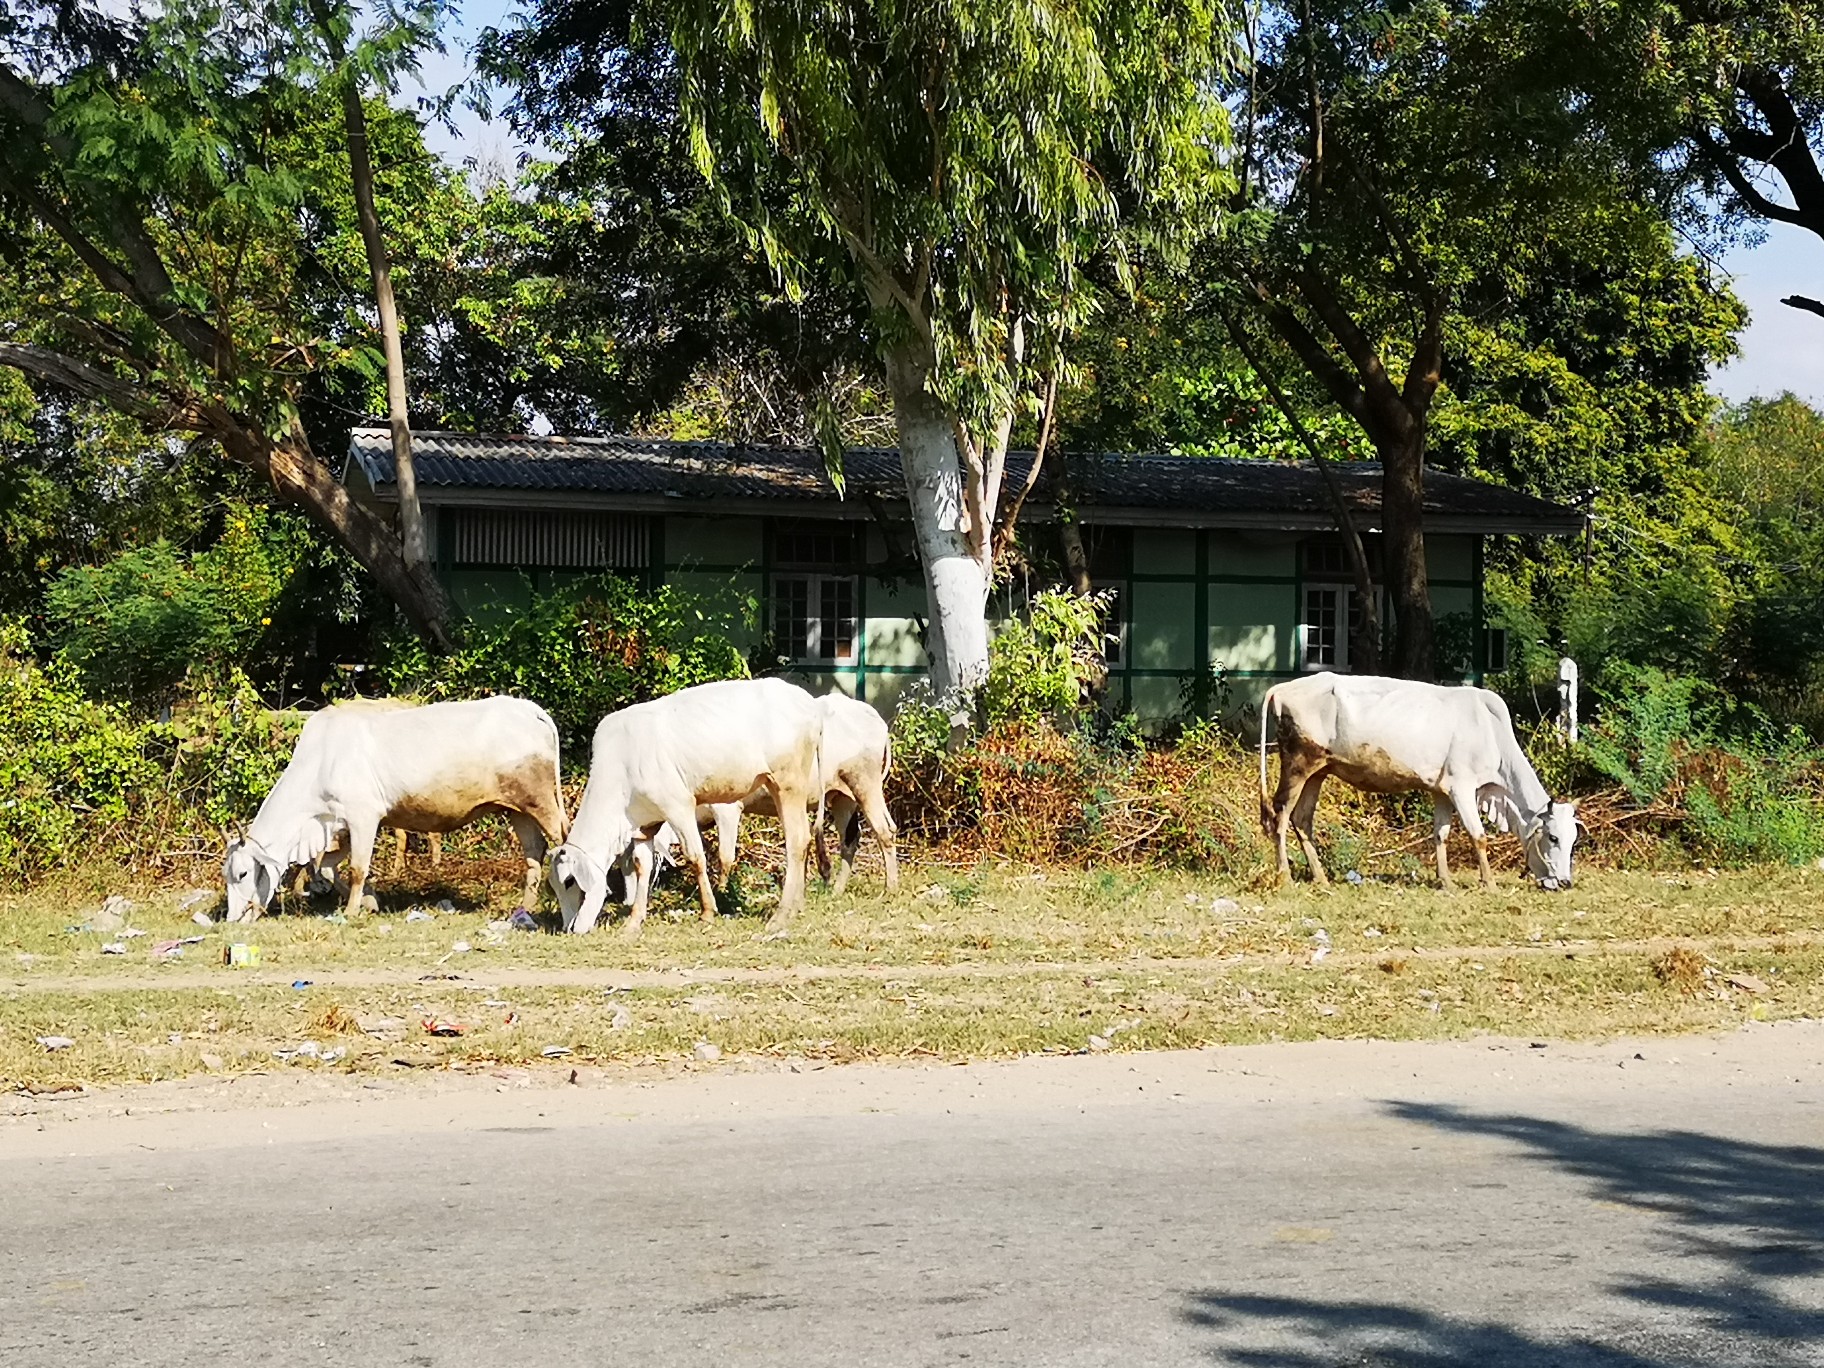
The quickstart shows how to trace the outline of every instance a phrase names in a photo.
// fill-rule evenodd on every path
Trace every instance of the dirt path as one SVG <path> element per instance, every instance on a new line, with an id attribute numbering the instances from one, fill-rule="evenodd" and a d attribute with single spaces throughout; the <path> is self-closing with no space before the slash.
<path id="1" fill-rule="evenodd" d="M 167 972 L 96 975 L 16 975 L 5 981 L 5 990 L 35 993 L 90 993 L 198 990 L 234 987 L 287 987 L 306 977 L 316 987 L 397 987 L 429 982 L 451 982 L 485 988 L 663 989 L 708 984 L 784 985 L 828 980 L 919 981 L 1054 974 L 1133 973 L 1167 971 L 1219 971 L 1244 966 L 1281 967 L 1312 962 L 1312 950 L 1205 957 L 1138 957 L 1091 960 L 976 961 L 948 964 L 873 963 L 850 965 L 753 967 L 678 967 L 667 970 L 639 970 L 608 967 L 473 967 L 477 959 L 465 956 L 461 971 L 451 962 L 362 969 L 341 969 L 302 964 L 283 970 L 173 969 Z M 1652 955 L 1679 946 L 1722 953 L 1824 946 L 1824 934 L 1800 932 L 1771 936 L 1662 937 L 1627 940 L 1551 940 L 1538 943 L 1427 948 L 1393 941 L 1372 950 L 1330 952 L 1323 962 L 1332 967 L 1376 964 L 1390 956 L 1415 961 L 1453 962 L 1591 955 Z"/>
<path id="2" fill-rule="evenodd" d="M 1824 1082 L 1824 1021 L 1789 1021 L 1683 1038 L 1647 1037 L 1575 1042 L 1490 1037 L 1453 1041 L 1322 1041 L 1096 1055 L 1040 1056 L 964 1064 L 889 1062 L 838 1064 L 735 1058 L 715 1064 L 490 1067 L 373 1079 L 287 1072 L 97 1087 L 60 1098 L 16 1095 L 0 1098 L 0 1158 L 103 1153 L 124 1149 L 206 1149 L 373 1134 L 480 1129 L 521 1124 L 570 1125 L 643 1120 L 676 1123 L 739 1117 L 1014 1112 L 1068 1103 L 1071 1109 L 1149 1102 L 1221 1079 L 1224 1090 L 1256 1101 L 1299 1102 L 1383 1096 L 1393 1086 L 1414 1097 L 1474 1089 L 1489 1098 L 1534 1096 L 1541 1087 L 1612 1100 L 1629 1091 L 1684 1082 L 1722 1087 L 1749 1076 L 1787 1085 L 1815 1101 Z"/>

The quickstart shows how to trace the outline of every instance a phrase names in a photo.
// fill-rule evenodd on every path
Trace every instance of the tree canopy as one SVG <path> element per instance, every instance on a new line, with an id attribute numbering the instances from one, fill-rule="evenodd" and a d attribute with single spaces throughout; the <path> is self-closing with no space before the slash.
<path id="1" fill-rule="evenodd" d="M 549 0 L 532 6 L 528 28 L 492 35 L 490 69 L 517 85 L 516 115 L 534 131 L 587 126 L 606 142 L 630 105 L 673 98 L 694 164 L 796 299 L 832 268 L 850 283 L 886 369 L 932 611 L 930 647 L 940 688 L 978 683 L 987 668 L 985 615 L 1010 432 L 1057 371 L 1062 338 L 1092 313 L 1100 294 L 1084 265 L 1107 257 L 1124 280 L 1136 252 L 1181 247 L 1207 228 L 1220 203 L 1226 118 L 1213 86 L 1231 51 L 1220 9 L 1201 3 L 1004 4 L 959 0 L 910 8 L 833 0 L 810 7 L 769 2 L 734 10 L 696 3 L 617 3 L 583 8 Z"/>

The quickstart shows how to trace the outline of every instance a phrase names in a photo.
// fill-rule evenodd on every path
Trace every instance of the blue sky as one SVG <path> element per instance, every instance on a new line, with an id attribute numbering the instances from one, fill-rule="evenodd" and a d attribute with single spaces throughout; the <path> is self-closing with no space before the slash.
<path id="1" fill-rule="evenodd" d="M 1713 388 L 1732 403 L 1757 395 L 1772 396 L 1788 389 L 1819 406 L 1824 406 L 1824 318 L 1781 305 L 1779 299 L 1792 292 L 1824 298 L 1824 242 L 1803 231 L 1777 224 L 1768 225 L 1764 242 L 1731 250 L 1722 259 L 1737 292 L 1750 309 L 1750 324 L 1740 338 L 1740 356 L 1713 376 Z M 468 44 L 481 29 L 506 22 L 517 6 L 510 0 L 471 0 L 463 5 L 461 22 L 449 42 L 449 53 L 426 62 L 423 79 L 426 89 L 437 93 L 469 74 Z M 456 134 L 433 129 L 430 140 L 436 150 L 453 160 L 497 161 L 510 166 L 521 147 L 503 123 L 487 124 L 465 115 Z M 408 85 L 407 96 L 419 93 Z"/>

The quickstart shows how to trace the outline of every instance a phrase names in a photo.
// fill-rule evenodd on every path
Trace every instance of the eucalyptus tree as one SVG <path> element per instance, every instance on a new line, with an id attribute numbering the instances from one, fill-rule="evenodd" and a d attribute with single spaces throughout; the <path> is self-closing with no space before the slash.
<path id="1" fill-rule="evenodd" d="M 355 501 L 314 446 L 301 410 L 326 375 L 353 372 L 371 381 L 381 373 L 364 319 L 340 281 L 326 286 L 316 250 L 335 229 L 322 220 L 348 196 L 347 162 L 333 184 L 322 177 L 328 69 L 317 34 L 288 0 L 230 9 L 201 0 L 169 0 L 151 10 L 27 0 L 0 13 L 0 132 L 9 150 L 0 163 L 0 252 L 9 262 L 7 323 L 0 332 L 0 363 L 109 406 L 152 430 L 185 434 L 262 477 L 326 529 L 432 640 L 447 640 L 448 605 L 429 572 L 406 555 L 398 532 L 379 513 Z M 428 30 L 401 23 L 365 59 L 368 72 L 397 71 Z"/>
<path id="2" fill-rule="evenodd" d="M 1092 258 L 1109 261 L 1118 280 L 1141 251 L 1170 255 L 1213 226 L 1226 183 L 1219 158 L 1228 128 L 1216 85 L 1233 49 L 1227 15 L 1211 0 L 928 0 L 908 6 L 868 0 L 761 0 L 733 7 L 702 0 L 531 0 L 526 27 L 490 36 L 491 68 L 515 84 L 514 114 L 534 133 L 580 126 L 610 132 L 629 80 L 664 72 L 696 166 L 796 298 L 813 285 L 834 247 L 841 281 L 864 307 L 891 397 L 917 546 L 929 597 L 932 677 L 941 694 L 974 686 L 987 675 L 986 603 L 1006 510 L 1023 492 L 1007 489 L 1006 458 L 1016 422 L 1038 409 L 1070 335 L 1096 308 L 1098 292 L 1083 270 Z"/>

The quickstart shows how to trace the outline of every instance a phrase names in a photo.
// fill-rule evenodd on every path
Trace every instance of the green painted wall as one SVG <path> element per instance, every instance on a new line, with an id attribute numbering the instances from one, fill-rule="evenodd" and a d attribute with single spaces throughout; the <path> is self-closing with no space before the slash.
<path id="1" fill-rule="evenodd" d="M 1299 537 L 1289 533 L 1246 533 L 1176 529 L 1135 529 L 1130 564 L 1117 581 L 1126 605 L 1128 630 L 1126 656 L 1110 676 L 1110 701 L 1157 725 L 1179 716 L 1202 671 L 1221 672 L 1220 710 L 1233 720 L 1245 720 L 1274 681 L 1295 675 L 1301 595 Z M 751 649 L 764 633 L 768 537 L 766 519 L 669 516 L 654 519 L 652 578 L 709 597 L 750 597 L 763 605 L 741 647 Z M 862 620 L 856 664 L 794 676 L 815 689 L 837 688 L 890 712 L 903 689 L 923 676 L 926 666 L 919 625 L 927 608 L 920 579 L 885 582 L 863 574 L 856 608 Z M 439 559 L 451 595 L 463 611 L 481 616 L 526 604 L 532 591 L 574 576 L 572 572 L 534 571 L 530 577 L 514 570 L 453 565 Z M 1428 563 L 1438 617 L 1479 611 L 1477 538 L 1439 535 L 1428 538 Z M 866 562 L 879 567 L 888 557 L 879 527 L 869 525 L 865 538 Z M 1004 619 L 1008 605 L 998 592 L 989 606 L 991 619 Z"/>

